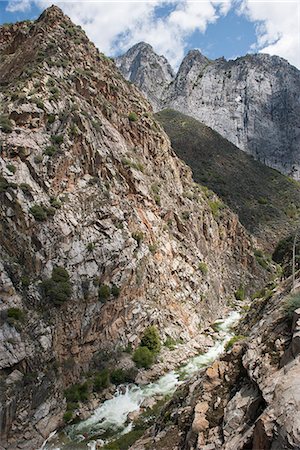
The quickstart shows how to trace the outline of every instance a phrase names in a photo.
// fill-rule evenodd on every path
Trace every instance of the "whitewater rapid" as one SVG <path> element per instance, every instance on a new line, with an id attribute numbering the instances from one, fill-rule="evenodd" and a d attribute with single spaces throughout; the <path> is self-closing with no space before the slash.
<path id="1" fill-rule="evenodd" d="M 218 330 L 218 338 L 213 346 L 205 353 L 192 358 L 189 362 L 178 369 L 171 371 L 157 380 L 145 386 L 140 386 L 133 384 L 127 385 L 125 389 L 118 388 L 113 398 L 102 403 L 94 412 L 91 417 L 75 425 L 70 426 L 65 429 L 65 436 L 52 436 L 46 440 L 40 450 L 76 450 L 87 449 L 94 450 L 97 443 L 101 445 L 105 441 L 100 438 L 117 437 L 128 432 L 132 429 L 132 424 L 128 419 L 128 414 L 139 411 L 144 400 L 158 396 L 164 396 L 173 394 L 177 387 L 187 379 L 201 369 L 209 365 L 219 356 L 224 352 L 225 346 L 233 335 L 230 328 L 240 319 L 240 315 L 237 311 L 233 311 L 225 320 L 217 320 L 215 324 Z"/>

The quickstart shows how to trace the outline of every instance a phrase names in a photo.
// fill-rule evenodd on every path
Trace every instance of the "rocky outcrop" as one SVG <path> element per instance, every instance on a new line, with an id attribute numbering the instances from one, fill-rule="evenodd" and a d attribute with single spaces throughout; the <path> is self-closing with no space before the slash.
<path id="1" fill-rule="evenodd" d="M 118 67 L 125 78 L 130 81 L 141 87 L 147 99 L 148 99 L 155 109 L 160 109 L 161 100 L 164 95 L 164 90 L 173 79 L 175 75 L 170 65 L 164 56 L 157 55 L 149 44 L 142 42 L 135 45 L 125 54 L 115 59 L 117 67 Z"/>
<path id="2" fill-rule="evenodd" d="M 222 58 L 213 61 L 209 60 L 197 50 L 193 50 L 186 55 L 176 75 L 167 86 L 167 79 L 158 105 L 157 100 L 152 104 L 156 110 L 167 108 L 172 108 L 192 116 L 217 131 L 224 137 L 241 149 L 249 153 L 263 163 L 295 178 L 300 179 L 300 160 L 298 151 L 300 140 L 300 131 L 298 121 L 300 113 L 300 101 L 298 93 L 300 88 L 300 72 L 283 59 L 276 56 L 271 56 L 263 54 L 255 55 L 250 55 L 229 61 Z M 140 77 L 135 79 L 132 74 L 131 79 L 147 96 L 149 83 L 144 83 Z M 128 68 L 130 60 L 130 50 L 122 58 L 126 60 Z M 120 64 L 121 71 L 126 78 L 131 70 L 123 71 Z M 150 59 L 155 59 L 156 55 L 152 51 Z M 154 87 L 151 83 L 151 92 Z M 151 79 L 155 80 L 155 74 Z"/>
<path id="3" fill-rule="evenodd" d="M 65 408 L 64 389 L 81 379 L 95 361 L 106 360 L 129 345 L 136 347 L 146 326 L 155 324 L 163 337 L 185 340 L 195 337 L 201 329 L 225 310 L 228 300 L 242 284 L 249 293 L 267 276 L 253 255 L 253 243 L 235 215 L 211 192 L 194 182 L 190 171 L 173 153 L 168 139 L 152 115 L 151 107 L 136 88 L 123 79 L 110 59 L 99 53 L 80 28 L 75 26 L 57 7 L 51 7 L 35 22 L 17 24 L 0 28 L 0 104 L 1 175 L 0 180 L 1 210 L 0 257 L 2 266 L 0 282 L 1 367 L 0 376 L 1 402 L 0 422 L 1 444 L 5 449 L 35 448 L 61 423 Z"/>
<path id="4" fill-rule="evenodd" d="M 230 350 L 208 368 L 178 389 L 171 400 L 163 410 L 152 430 L 131 448 L 134 450 L 147 448 L 171 450 L 180 449 L 222 450 L 298 449 L 300 445 L 300 424 L 299 419 L 300 397 L 299 383 L 300 367 L 300 358 L 298 342 L 300 309 L 294 310 L 292 322 L 286 306 L 290 296 L 291 280 L 289 279 L 276 289 L 266 291 L 264 297 L 255 300 L 252 306 L 240 324 L 237 333 L 244 333 L 238 337 Z"/>

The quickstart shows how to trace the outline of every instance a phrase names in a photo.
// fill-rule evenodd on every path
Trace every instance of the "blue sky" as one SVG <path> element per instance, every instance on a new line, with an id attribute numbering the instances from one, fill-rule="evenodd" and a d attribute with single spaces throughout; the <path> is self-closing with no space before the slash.
<path id="1" fill-rule="evenodd" d="M 195 1 L 177 0 L 156 0 L 148 1 L 138 0 L 130 1 L 84 0 L 80 2 L 67 0 L 63 3 L 45 0 L 10 0 L 0 2 L 0 23 L 20 21 L 26 19 L 35 19 L 45 7 L 55 3 L 77 24 L 82 26 L 101 51 L 112 56 L 125 52 L 132 45 L 140 41 L 145 41 L 151 44 L 159 54 L 164 54 L 176 69 L 185 53 L 192 48 L 198 48 L 207 56 L 212 59 L 224 56 L 229 59 L 253 52 L 264 52 L 281 56 L 287 59 L 293 64 L 300 68 L 300 0 L 199 0 Z"/>

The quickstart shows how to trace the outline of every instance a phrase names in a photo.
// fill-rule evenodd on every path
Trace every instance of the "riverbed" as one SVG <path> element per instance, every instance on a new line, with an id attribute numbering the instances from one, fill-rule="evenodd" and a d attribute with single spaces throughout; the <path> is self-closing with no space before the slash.
<path id="1" fill-rule="evenodd" d="M 143 403 L 148 399 L 156 399 L 172 395 L 178 386 L 191 377 L 199 370 L 208 366 L 220 355 L 224 352 L 226 343 L 233 337 L 232 326 L 237 323 L 240 315 L 237 311 L 233 311 L 223 320 L 219 320 L 215 322 L 218 332 L 214 345 L 205 353 L 191 358 L 187 363 L 175 370 L 173 370 L 160 377 L 159 379 L 144 386 L 133 384 L 119 387 L 116 391 L 112 399 L 104 401 L 94 412 L 91 417 L 74 425 L 68 426 L 59 434 L 53 433 L 43 445 L 40 450 L 95 450 L 97 444 L 98 446 L 129 432 L 133 426 L 133 422 L 127 419 L 131 413 L 139 412 Z"/>

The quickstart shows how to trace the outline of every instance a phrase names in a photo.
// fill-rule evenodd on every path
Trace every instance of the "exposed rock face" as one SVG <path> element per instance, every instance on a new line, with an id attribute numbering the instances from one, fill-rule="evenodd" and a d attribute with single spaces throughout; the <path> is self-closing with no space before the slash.
<path id="1" fill-rule="evenodd" d="M 161 100 L 164 94 L 164 89 L 173 79 L 175 75 L 170 65 L 164 56 L 157 55 L 149 44 L 142 42 L 132 47 L 125 55 L 116 58 L 116 64 L 126 79 L 141 87 L 147 98 L 155 109 L 160 109 Z"/>
<path id="2" fill-rule="evenodd" d="M 165 408 L 151 432 L 132 447 L 133 450 L 148 448 L 170 450 L 182 449 L 229 450 L 298 449 L 300 445 L 300 389 L 299 385 L 300 367 L 300 356 L 298 343 L 300 310 L 295 310 L 293 325 L 287 317 L 284 305 L 291 288 L 291 279 L 277 289 L 266 293 L 265 297 L 257 299 L 239 327 L 238 332 L 246 335 L 233 345 L 232 350 L 211 366 L 176 391 L 173 398 Z"/>
<path id="3" fill-rule="evenodd" d="M 174 155 L 167 137 L 152 116 L 150 106 L 137 89 L 122 78 L 113 63 L 90 43 L 80 28 L 75 26 L 57 7 L 51 7 L 35 22 L 0 28 L 0 105 L 1 176 L 0 181 L 1 209 L 0 333 L 1 395 L 0 425 L 1 444 L 5 449 L 36 448 L 61 422 L 65 407 L 63 389 L 80 380 L 96 356 L 131 343 L 135 348 L 145 327 L 155 323 L 163 336 L 187 340 L 224 311 L 228 299 L 242 283 L 251 292 L 266 275 L 253 256 L 251 240 L 233 213 L 222 205 L 214 194 L 193 182 L 190 170 Z M 56 266 L 68 269 L 55 279 L 51 272 Z M 198 270 L 201 262 L 207 270 Z"/>
<path id="4" fill-rule="evenodd" d="M 166 79 L 160 103 L 153 102 L 154 109 L 172 108 L 195 117 L 218 132 L 241 149 L 251 154 L 257 159 L 269 166 L 300 179 L 300 158 L 299 154 L 300 136 L 300 129 L 298 117 L 300 116 L 300 72 L 283 59 L 278 57 L 263 54 L 246 56 L 232 61 L 227 61 L 223 58 L 213 61 L 208 60 L 196 49 L 187 54 L 182 63 L 176 76 L 171 83 Z M 145 82 L 140 78 L 135 79 L 131 75 L 131 79 L 147 96 L 149 83 Z M 124 57 L 127 62 L 129 68 L 130 55 L 130 49 Z M 130 68 L 123 72 L 125 78 L 130 71 Z M 151 53 L 151 60 L 156 57 Z M 154 73 L 151 80 L 155 80 Z M 154 84 L 151 83 L 151 92 Z"/>

